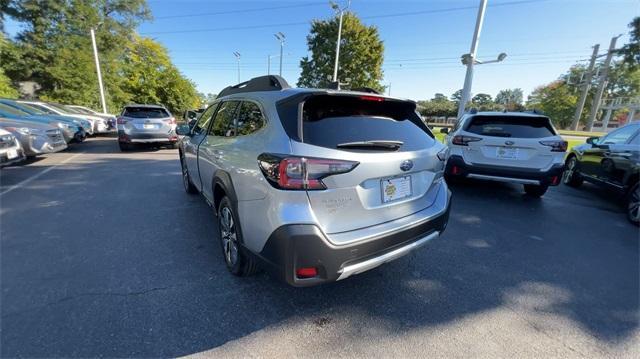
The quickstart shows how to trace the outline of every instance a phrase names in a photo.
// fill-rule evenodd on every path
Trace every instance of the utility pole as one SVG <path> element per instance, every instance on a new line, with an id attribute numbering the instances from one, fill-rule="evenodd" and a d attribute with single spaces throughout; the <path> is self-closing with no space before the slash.
<path id="1" fill-rule="evenodd" d="M 391 96 L 391 83 L 389 83 L 388 90 L 388 96 Z"/>
<path id="2" fill-rule="evenodd" d="M 280 56 L 279 71 L 279 75 L 282 76 L 283 55 L 283 50 L 285 39 L 285 35 L 281 32 L 279 32 L 276 34 L 273 35 L 280 41 Z"/>
<path id="3" fill-rule="evenodd" d="M 239 83 L 241 82 L 240 79 L 241 78 L 240 73 L 240 62 L 241 54 L 238 52 L 233 52 L 233 53 L 237 60 L 237 78 L 238 78 L 237 82 Z"/>
<path id="4" fill-rule="evenodd" d="M 597 90 L 592 103 L 590 115 L 587 125 L 587 131 L 591 132 L 598 112 L 602 96 L 606 85 L 609 68 L 614 54 L 616 52 L 615 48 L 617 39 L 623 35 L 619 35 L 612 38 L 610 44 L 606 59 L 603 65 L 603 69 L 601 73 Z"/>
<path id="5" fill-rule="evenodd" d="M 91 28 L 90 31 L 95 61 L 99 87 L 100 96 L 103 113 L 107 113 L 107 108 L 105 98 L 103 85 L 101 72 L 96 41 L 94 28 Z"/>
<path id="6" fill-rule="evenodd" d="M 595 64 L 597 58 L 600 44 L 593 45 L 593 51 L 589 66 L 587 70 L 583 85 L 582 90 L 581 96 L 577 105 L 576 111 L 570 128 L 574 131 L 577 130 L 581 116 L 592 81 Z"/>
<path id="7" fill-rule="evenodd" d="M 480 5 L 478 11 L 474 33 L 467 63 L 466 62 L 467 68 L 461 99 L 459 105 L 457 117 L 460 118 L 464 112 L 466 103 L 469 101 L 473 77 L 473 67 L 475 63 L 478 44 L 487 4 L 487 0 L 480 0 Z"/>
<path id="8" fill-rule="evenodd" d="M 336 46 L 336 53 L 334 65 L 333 82 L 338 82 L 338 76 L 339 56 L 340 50 L 341 34 L 344 11 L 348 9 L 350 5 L 351 0 L 348 0 L 347 6 L 341 9 L 339 7 L 336 3 L 332 2 L 330 4 L 332 8 L 337 12 L 339 12 L 339 25 L 337 41 Z"/>

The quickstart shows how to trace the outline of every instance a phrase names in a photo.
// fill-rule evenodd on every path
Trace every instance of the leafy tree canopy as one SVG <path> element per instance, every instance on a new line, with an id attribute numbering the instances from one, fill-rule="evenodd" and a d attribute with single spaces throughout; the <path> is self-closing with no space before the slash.
<path id="1" fill-rule="evenodd" d="M 338 75 L 340 82 L 348 82 L 351 88 L 364 87 L 369 87 L 383 92 L 384 88 L 380 83 L 383 76 L 382 68 L 384 47 L 376 27 L 364 25 L 357 16 L 352 13 L 346 12 L 343 18 Z M 302 71 L 297 85 L 301 87 L 312 87 L 325 88 L 330 84 L 334 66 L 339 20 L 337 16 L 329 20 L 316 20 L 312 22 L 310 33 L 307 37 L 308 49 L 311 55 L 303 57 L 300 63 Z"/>
<path id="2" fill-rule="evenodd" d="M 628 25 L 631 29 L 630 33 L 630 42 L 621 49 L 621 53 L 624 57 L 624 62 L 629 66 L 636 68 L 640 67 L 640 16 L 634 18 L 632 22 Z"/>

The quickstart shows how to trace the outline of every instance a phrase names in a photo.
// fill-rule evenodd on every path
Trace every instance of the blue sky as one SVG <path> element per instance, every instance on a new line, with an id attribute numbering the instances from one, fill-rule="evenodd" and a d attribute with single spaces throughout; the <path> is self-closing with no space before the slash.
<path id="1" fill-rule="evenodd" d="M 174 62 L 182 72 L 196 83 L 199 91 L 216 93 L 226 86 L 237 82 L 236 62 L 233 51 L 241 52 L 241 79 L 245 79 L 267 73 L 267 56 L 279 53 L 279 43 L 272 34 L 279 31 L 286 34 L 283 76 L 293 85 L 299 77 L 299 59 L 307 53 L 306 38 L 311 20 L 329 18 L 333 13 L 326 1 L 309 0 L 261 1 L 148 0 L 155 20 L 140 25 L 139 33 L 157 40 L 166 46 Z M 553 81 L 573 63 L 589 58 L 592 44 L 599 43 L 604 52 L 612 36 L 624 33 L 619 43 L 628 41 L 628 23 L 640 13 L 640 0 L 489 0 L 478 51 L 479 59 L 493 59 L 502 51 L 510 55 L 503 63 L 477 66 L 472 93 L 484 92 L 494 95 L 501 89 L 521 87 L 527 96 L 536 86 Z M 351 9 L 368 25 L 377 26 L 385 45 L 384 84 L 391 85 L 392 95 L 419 100 L 431 98 L 436 91 L 449 95 L 462 87 L 465 69 L 459 62 L 460 55 L 469 51 L 479 0 L 352 0 Z M 272 59 L 272 72 L 277 70 L 278 59 Z M 277 9 L 250 11 L 265 8 Z M 402 13 L 419 13 L 393 16 Z"/>

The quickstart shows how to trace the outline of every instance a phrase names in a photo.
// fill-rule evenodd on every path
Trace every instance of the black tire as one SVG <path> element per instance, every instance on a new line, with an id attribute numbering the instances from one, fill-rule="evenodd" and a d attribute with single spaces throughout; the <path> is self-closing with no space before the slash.
<path id="1" fill-rule="evenodd" d="M 198 192 L 197 188 L 194 186 L 191 180 L 185 160 L 183 156 L 181 156 L 180 159 L 182 172 L 183 184 L 185 191 L 189 194 L 197 194 Z"/>
<path id="2" fill-rule="evenodd" d="M 565 164 L 565 168 L 563 173 L 562 180 L 565 185 L 572 187 L 579 187 L 583 182 L 582 176 L 579 171 L 579 164 L 577 158 L 574 156 L 570 156 L 567 160 Z"/>
<path id="3" fill-rule="evenodd" d="M 119 142 L 119 148 L 121 152 L 127 152 L 131 150 L 131 145 L 127 143 Z"/>
<path id="4" fill-rule="evenodd" d="M 548 185 L 526 185 L 525 183 L 524 187 L 525 193 L 530 196 L 536 197 L 540 197 L 544 195 L 548 189 Z"/>
<path id="5" fill-rule="evenodd" d="M 178 149 L 178 147 L 179 147 L 177 142 L 173 142 L 175 143 L 171 143 L 168 147 L 171 149 Z"/>
<path id="6" fill-rule="evenodd" d="M 626 205 L 627 209 L 626 211 L 628 220 L 635 225 L 640 226 L 640 189 L 639 184 L 637 181 L 631 188 L 627 195 Z"/>
<path id="7" fill-rule="evenodd" d="M 257 264 L 255 260 L 252 256 L 246 254 L 241 246 L 242 240 L 241 230 L 239 230 L 239 222 L 233 208 L 234 208 L 229 198 L 225 196 L 220 202 L 218 209 L 218 224 L 220 235 L 220 240 L 223 256 L 228 270 L 233 274 L 237 276 L 248 276 L 254 274 L 257 270 Z"/>

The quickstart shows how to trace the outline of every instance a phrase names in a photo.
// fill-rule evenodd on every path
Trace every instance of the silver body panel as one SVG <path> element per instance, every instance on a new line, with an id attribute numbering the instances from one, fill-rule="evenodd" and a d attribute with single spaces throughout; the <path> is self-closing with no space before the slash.
<path id="1" fill-rule="evenodd" d="M 10 132 L 16 137 L 24 151 L 25 155 L 30 156 L 34 156 L 46 153 L 58 152 L 67 148 L 67 144 L 60 129 L 46 125 L 31 123 L 27 123 L 16 121 L 11 121 L 0 119 L 0 126 Z M 29 133 L 23 133 L 18 129 L 25 128 L 29 129 Z"/>
<path id="2" fill-rule="evenodd" d="M 330 149 L 291 140 L 283 127 L 275 105 L 278 100 L 306 90 L 292 89 L 291 90 L 230 95 L 218 100 L 215 104 L 228 100 L 251 101 L 259 104 L 267 123 L 263 128 L 249 135 L 232 137 L 220 137 L 208 135 L 185 136 L 181 141 L 180 146 L 193 184 L 206 198 L 209 203 L 214 203 L 213 192 L 215 176 L 222 171 L 229 174 L 237 196 L 237 210 L 241 225 L 245 247 L 255 253 L 259 253 L 272 233 L 281 226 L 289 224 L 312 224 L 320 228 L 332 245 L 340 246 L 360 241 L 375 240 L 376 234 L 389 233 L 409 226 L 413 223 L 428 220 L 437 213 L 441 213 L 447 209 L 449 202 L 449 193 L 446 183 L 441 179 L 445 163 L 437 159 L 436 154 L 446 147 L 434 139 L 420 151 L 384 153 L 367 153 Z M 329 189 L 319 191 L 285 190 L 275 188 L 268 182 L 259 168 L 257 158 L 261 153 L 268 153 L 356 161 L 360 164 L 351 172 L 327 177 L 322 180 Z M 414 191 L 410 197 L 383 205 L 379 188 L 381 178 L 400 176 L 410 176 Z M 415 164 L 410 172 L 402 172 L 399 164 L 410 158 Z"/>

